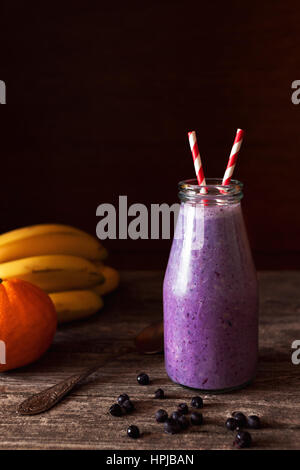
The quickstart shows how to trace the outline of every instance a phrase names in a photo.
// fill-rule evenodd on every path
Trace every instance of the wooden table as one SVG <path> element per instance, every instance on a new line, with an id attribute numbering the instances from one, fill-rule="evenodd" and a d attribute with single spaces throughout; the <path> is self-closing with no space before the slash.
<path id="1" fill-rule="evenodd" d="M 108 363 L 62 402 L 49 412 L 35 416 L 24 417 L 16 415 L 16 406 L 32 393 L 40 391 L 97 360 L 113 344 L 130 344 L 130 338 L 150 322 L 160 319 L 162 314 L 161 291 L 163 273 L 151 271 L 122 272 L 122 284 L 119 291 L 106 298 L 104 310 L 88 320 L 59 327 L 54 343 L 46 355 L 36 363 L 20 370 L 0 374 L 0 449 L 228 449 L 232 448 L 233 434 L 224 428 L 224 420 L 235 410 L 241 410 L 248 414 L 259 414 L 262 418 L 265 427 L 252 433 L 258 449 L 300 449 L 300 367 L 291 363 L 291 342 L 300 338 L 299 326 L 300 306 L 300 272 L 260 272 L 261 307 L 260 312 L 260 357 L 258 374 L 254 383 L 242 390 L 231 393 L 218 395 L 204 394 L 205 406 L 203 410 L 205 425 L 198 427 L 190 427 L 186 432 L 176 435 L 166 435 L 154 418 L 155 411 L 162 407 L 172 412 L 179 402 L 188 401 L 196 393 L 176 385 L 169 380 L 166 374 L 162 355 L 150 356 L 140 356 L 134 353 Z M 114 418 L 108 412 L 108 408 L 122 392 L 127 392 L 135 403 L 136 412 L 121 418 Z M 140 440 L 130 440 L 126 434 L 128 424 L 137 424 L 144 435 Z M 144 387 L 138 386 L 135 375 L 144 370 L 150 375 L 151 385 Z M 166 400 L 153 400 L 153 391 L 159 387 L 163 388 L 167 396 Z"/>

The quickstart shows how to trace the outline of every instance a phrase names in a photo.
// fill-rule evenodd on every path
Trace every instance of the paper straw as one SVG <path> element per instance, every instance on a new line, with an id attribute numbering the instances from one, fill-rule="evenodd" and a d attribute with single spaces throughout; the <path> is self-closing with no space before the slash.
<path id="1" fill-rule="evenodd" d="M 199 186 L 206 186 L 206 183 L 205 179 L 202 165 L 199 151 L 195 131 L 190 131 L 192 132 L 188 132 L 189 141 L 193 159 L 197 179 Z M 208 193 L 207 192 L 206 188 L 202 188 L 201 192 Z"/>
<path id="2" fill-rule="evenodd" d="M 235 139 L 233 145 L 230 155 L 226 170 L 223 178 L 222 185 L 229 185 L 231 180 L 231 179 L 235 166 L 237 160 L 241 145 L 243 141 L 244 131 L 240 129 L 238 129 L 236 133 Z"/>

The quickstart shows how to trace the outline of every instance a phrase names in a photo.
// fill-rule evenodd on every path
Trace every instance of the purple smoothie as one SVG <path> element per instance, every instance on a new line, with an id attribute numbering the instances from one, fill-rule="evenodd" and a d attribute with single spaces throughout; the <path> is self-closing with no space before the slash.
<path id="1" fill-rule="evenodd" d="M 168 375 L 174 382 L 193 388 L 219 391 L 239 387 L 250 381 L 256 374 L 258 350 L 258 297 L 256 272 L 253 263 L 243 219 L 240 203 L 231 203 L 227 205 L 207 205 L 185 202 L 181 206 L 164 281 L 163 293 L 164 309 L 165 363 Z"/>

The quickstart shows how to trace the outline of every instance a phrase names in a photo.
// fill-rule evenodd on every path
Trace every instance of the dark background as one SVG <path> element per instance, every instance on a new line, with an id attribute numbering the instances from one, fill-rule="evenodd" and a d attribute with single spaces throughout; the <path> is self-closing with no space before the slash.
<path id="1" fill-rule="evenodd" d="M 291 82 L 300 78 L 300 1 L 259 1 L 245 2 L 231 1 L 186 3 L 182 1 L 142 2 L 7 2 L 1 8 L 1 49 L 0 78 L 7 83 L 7 106 L 1 108 L 1 231 L 24 225 L 53 221 L 72 224 L 95 234 L 97 206 L 103 202 L 117 203 L 119 195 L 128 195 L 128 204 L 139 203 L 177 202 L 177 181 L 194 175 L 186 131 L 196 129 L 206 176 L 222 177 L 237 127 L 247 131 L 235 174 L 245 185 L 244 211 L 257 268 L 300 268 L 299 176 L 300 172 L 300 107 L 291 103 Z M 153 240 L 111 240 L 106 243 L 112 254 L 111 263 L 118 267 L 164 268 L 171 241 Z"/>

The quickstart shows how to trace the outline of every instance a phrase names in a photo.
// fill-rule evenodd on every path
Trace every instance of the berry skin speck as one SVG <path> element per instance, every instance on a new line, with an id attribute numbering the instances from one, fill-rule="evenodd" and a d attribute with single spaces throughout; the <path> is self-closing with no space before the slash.
<path id="1" fill-rule="evenodd" d="M 134 438 L 135 439 L 140 437 L 140 432 L 138 427 L 134 425 L 130 425 L 127 430 L 127 434 L 130 438 Z"/>
<path id="2" fill-rule="evenodd" d="M 117 400 L 118 404 L 121 405 L 125 402 L 123 401 L 129 400 L 129 396 L 125 393 L 124 393 L 120 395 Z"/>
<path id="3" fill-rule="evenodd" d="M 121 407 L 117 404 L 113 404 L 110 408 L 109 411 L 112 416 L 119 417 L 122 415 L 122 411 Z"/>
<path id="4" fill-rule="evenodd" d="M 134 410 L 134 406 L 132 402 L 130 402 L 132 401 L 128 399 L 123 402 L 122 406 L 126 412 L 127 413 L 129 413 L 133 411 Z"/>
<path id="5" fill-rule="evenodd" d="M 255 415 L 252 415 L 248 417 L 247 422 L 247 427 L 251 428 L 252 429 L 259 429 L 261 426 L 260 418 L 259 417 Z"/>
<path id="6" fill-rule="evenodd" d="M 235 419 L 233 418 L 228 418 L 225 423 L 225 427 L 229 430 L 233 431 L 234 430 L 237 428 L 237 423 Z"/>
<path id="7" fill-rule="evenodd" d="M 188 407 L 186 403 L 180 403 L 178 406 L 178 411 L 183 414 L 186 415 L 184 414 L 188 414 Z"/>
<path id="8" fill-rule="evenodd" d="M 148 385 L 150 381 L 149 378 L 149 377 L 146 373 L 142 373 L 137 376 L 137 382 L 141 385 Z"/>
<path id="9" fill-rule="evenodd" d="M 163 390 L 159 388 L 159 389 L 156 390 L 154 395 L 155 399 L 161 399 L 165 398 L 164 392 Z"/>
<path id="10" fill-rule="evenodd" d="M 175 434 L 180 432 L 181 430 L 180 424 L 176 421 L 171 418 L 169 418 L 165 421 L 164 426 L 164 431 L 169 434 Z"/>
<path id="11" fill-rule="evenodd" d="M 235 419 L 237 423 L 237 427 L 242 428 L 246 427 L 247 425 L 247 419 L 245 415 L 241 412 L 236 412 L 232 413 L 233 418 Z"/>
<path id="12" fill-rule="evenodd" d="M 197 409 L 203 408 L 203 401 L 201 397 L 200 396 L 196 396 L 192 398 L 191 402 L 191 406 L 195 408 L 199 408 Z"/>
<path id="13" fill-rule="evenodd" d="M 172 412 L 171 417 L 171 419 L 174 419 L 172 420 L 177 421 L 182 414 L 179 410 Z"/>
<path id="14" fill-rule="evenodd" d="M 240 448 L 246 448 L 251 447 L 252 443 L 252 439 L 250 433 L 245 431 L 239 431 L 236 435 L 235 439 L 234 444 L 235 445 Z"/>
<path id="15" fill-rule="evenodd" d="M 193 412 L 191 415 L 190 419 L 192 424 L 195 425 L 201 425 L 203 422 L 203 417 L 202 413 L 197 412 Z"/>
<path id="16" fill-rule="evenodd" d="M 159 409 L 155 414 L 156 421 L 159 422 L 164 422 L 168 419 L 168 415 L 166 411 L 162 409 Z"/>

